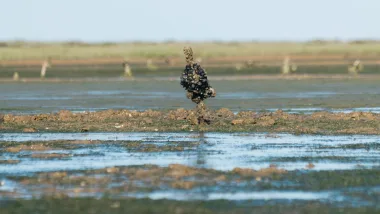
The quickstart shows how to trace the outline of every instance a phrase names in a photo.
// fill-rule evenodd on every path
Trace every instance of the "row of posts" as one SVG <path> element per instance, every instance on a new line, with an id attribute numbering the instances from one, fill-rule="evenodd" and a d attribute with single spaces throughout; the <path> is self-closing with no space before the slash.
<path id="1" fill-rule="evenodd" d="M 290 60 L 290 56 L 289 58 L 288 56 L 284 58 L 283 63 L 281 67 L 281 73 L 284 74 L 288 74 L 296 72 L 297 68 L 296 64 Z M 356 74 L 362 71 L 363 71 L 363 65 L 360 60 L 355 60 L 353 63 L 348 66 L 348 72 L 352 74 Z M 51 67 L 51 60 L 49 59 L 44 61 L 43 61 L 40 74 L 40 78 L 43 79 L 45 78 L 46 74 L 48 68 Z M 123 61 L 122 65 L 124 69 L 124 76 L 127 77 L 133 77 L 132 69 L 131 68 L 127 61 Z M 240 70 L 244 67 L 249 68 L 254 66 L 254 63 L 252 61 L 248 61 L 244 66 L 238 63 L 235 67 L 236 70 Z M 155 65 L 151 59 L 148 59 L 146 65 L 149 70 L 157 70 L 158 67 Z M 18 72 L 15 72 L 13 76 L 13 80 L 19 80 L 20 76 L 19 76 Z M 172 63 L 168 58 L 165 62 L 172 65 Z M 201 62 L 202 58 L 200 58 L 196 61 Z"/>
<path id="2" fill-rule="evenodd" d="M 281 73 L 286 75 L 289 74 L 296 72 L 298 68 L 297 64 L 292 61 L 291 61 L 290 57 L 286 56 L 285 58 L 284 56 L 283 62 L 281 66 Z M 362 62 L 359 60 L 355 60 L 353 63 L 348 65 L 348 73 L 353 74 L 358 74 L 358 73 L 363 71 L 364 69 Z M 250 60 L 242 64 L 237 64 L 235 65 L 235 69 L 238 71 L 244 68 L 253 68 L 257 65 L 252 61 Z"/>

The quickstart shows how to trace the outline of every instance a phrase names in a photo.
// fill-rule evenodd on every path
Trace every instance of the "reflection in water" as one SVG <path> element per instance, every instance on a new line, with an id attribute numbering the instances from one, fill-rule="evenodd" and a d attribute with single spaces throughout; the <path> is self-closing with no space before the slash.
<path id="1" fill-rule="evenodd" d="M 4 181 L 0 187 L 0 191 L 11 192 L 20 185 L 8 180 L 6 176 L 29 175 L 36 172 L 49 171 L 74 170 L 120 166 L 151 164 L 166 166 L 170 164 L 182 164 L 202 168 L 210 168 L 220 170 L 231 170 L 236 167 L 256 169 L 268 167 L 270 163 L 274 163 L 280 168 L 291 170 L 304 170 L 309 161 L 315 164 L 314 168 L 308 170 L 333 170 L 354 169 L 359 163 L 363 167 L 369 168 L 378 165 L 380 158 L 378 154 L 380 144 L 377 136 L 365 136 L 361 135 L 347 136 L 331 136 L 279 134 L 272 136 L 262 133 L 155 133 L 0 133 L 0 152 L 5 159 L 20 160 L 20 163 L 11 165 L 5 164 L 0 164 L 0 181 Z M 210 178 L 194 175 L 205 182 L 210 182 L 211 185 L 195 185 L 189 189 L 161 189 L 140 192 L 124 191 L 121 196 L 140 197 L 146 197 L 156 199 L 195 200 L 216 200 L 220 199 L 235 200 L 253 200 L 258 203 L 262 200 L 280 200 L 317 200 L 344 203 L 363 203 L 358 199 L 354 199 L 343 194 L 341 189 L 334 189 L 330 191 L 310 191 L 309 187 L 305 189 L 293 189 L 294 183 L 286 181 L 282 183 L 272 181 L 273 189 L 262 189 L 271 179 L 262 180 L 260 185 L 256 179 L 240 182 L 234 180 L 230 183 L 226 183 L 222 180 L 204 180 Z M 59 140 L 69 139 L 73 140 L 78 139 L 104 140 L 98 144 L 88 144 L 72 148 L 54 150 L 54 154 L 62 152 L 71 154 L 70 158 L 60 159 L 34 159 L 23 155 L 29 155 L 35 151 L 24 151 L 16 153 L 5 152 L 1 143 L 8 141 L 18 142 L 27 141 L 47 141 L 52 139 Z M 140 140 L 143 144 L 152 144 L 158 147 L 165 145 L 184 145 L 183 149 L 170 149 L 146 151 L 125 149 L 128 143 L 135 143 Z M 379 191 L 379 187 L 367 186 L 363 189 L 349 189 L 354 193 L 366 195 L 370 189 L 376 195 Z M 71 192 L 72 196 L 98 196 L 96 192 Z M 69 183 L 64 189 L 74 189 L 79 186 Z M 89 189 L 97 189 L 99 183 L 90 183 Z M 32 192 L 24 192 L 19 192 L 23 195 L 30 197 Z M 187 177 L 183 179 L 192 183 L 194 177 Z M 38 151 L 37 153 L 50 152 L 52 151 Z M 367 204 L 372 205 L 371 198 Z M 117 186 L 120 182 L 111 183 Z M 278 185 L 285 189 L 277 189 Z"/>
<path id="2" fill-rule="evenodd" d="M 379 165 L 380 158 L 378 150 L 380 144 L 378 136 L 365 136 L 361 135 L 345 136 L 295 135 L 287 134 L 277 134 L 274 138 L 262 133 L 162 133 L 141 133 L 0 133 L 0 142 L 12 141 L 17 142 L 30 141 L 67 140 L 100 140 L 104 143 L 94 145 L 90 145 L 70 150 L 54 150 L 55 153 L 61 152 L 70 154 L 70 158 L 60 159 L 32 159 L 25 156 L 20 156 L 15 153 L 3 153 L 2 156 L 7 159 L 20 160 L 20 163 L 11 165 L 0 164 L 0 174 L 29 173 L 40 171 L 61 170 L 72 170 L 90 168 L 100 168 L 118 165 L 155 164 L 161 166 L 167 166 L 171 164 L 183 164 L 195 167 L 202 167 L 220 170 L 231 170 L 236 167 L 245 168 L 251 168 L 256 170 L 267 167 L 272 163 L 283 169 L 290 170 L 305 169 L 310 162 L 316 166 L 309 170 L 332 170 L 337 169 L 341 170 L 354 169 L 358 166 L 368 168 Z M 132 141 L 141 141 L 145 144 L 152 144 L 157 146 L 181 144 L 185 146 L 183 150 L 143 152 L 139 151 L 129 151 L 125 149 L 125 145 Z M 195 145 L 198 141 L 201 143 Z"/>
<path id="3" fill-rule="evenodd" d="M 203 131 L 200 131 L 199 134 L 199 143 L 197 147 L 197 157 L 195 166 L 199 168 L 202 168 L 207 166 L 207 165 L 206 160 L 206 153 L 205 149 L 204 149 L 207 143 L 207 142 L 205 139 L 205 135 Z M 209 196 L 210 192 L 207 188 L 206 186 L 200 186 L 199 189 L 199 194 L 203 199 L 207 199 Z M 210 166 L 208 166 L 208 167 L 212 167 Z"/>
<path id="4" fill-rule="evenodd" d="M 199 134 L 199 143 L 197 147 L 197 157 L 196 166 L 199 167 L 204 167 L 206 164 L 205 155 L 206 155 L 204 150 L 203 149 L 207 143 L 206 139 L 205 141 L 205 136 L 203 131 L 200 131 Z"/>

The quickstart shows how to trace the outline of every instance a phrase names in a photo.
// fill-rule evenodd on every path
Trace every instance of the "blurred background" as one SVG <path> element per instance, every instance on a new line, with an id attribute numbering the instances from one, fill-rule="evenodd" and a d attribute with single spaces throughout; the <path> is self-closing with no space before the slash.
<path id="1" fill-rule="evenodd" d="M 312 111 L 328 108 L 375 108 L 380 105 L 375 101 L 377 94 L 376 89 L 380 59 L 380 32 L 376 27 L 378 2 L 374 0 L 354 1 L 339 0 L 333 1 L 324 0 L 307 2 L 301 0 L 277 1 L 238 0 L 234 1 L 201 0 L 185 1 L 168 0 L 156 1 L 151 0 L 131 1 L 114 0 L 110 1 L 81 1 L 16 0 L 2 2 L 3 11 L 0 15 L 0 78 L 2 94 L 0 108 L 4 112 L 48 112 L 64 109 L 83 111 L 113 108 L 148 109 L 192 107 L 192 103 L 186 99 L 179 83 L 179 77 L 185 65 L 182 49 L 186 46 L 192 46 L 196 59 L 207 71 L 212 85 L 217 89 L 219 99 L 213 99 L 208 105 L 213 108 L 228 107 L 236 111 L 242 109 L 307 108 Z M 346 95 L 357 95 L 350 99 Z M 296 79 L 308 79 L 301 82 Z M 357 102 L 359 94 L 361 101 Z M 36 82 L 44 84 L 30 84 Z"/>
<path id="2" fill-rule="evenodd" d="M 15 213 L 229 213 L 250 213 L 254 207 L 260 213 L 379 213 L 380 196 L 379 115 L 364 112 L 380 113 L 380 31 L 378 26 L 380 1 L 372 0 L 233 0 L 134 0 L 0 0 L 0 214 Z M 181 109 L 195 109 L 195 104 L 189 100 L 180 84 L 180 77 L 185 67 L 184 46 L 191 46 L 196 59 L 207 72 L 209 82 L 216 91 L 216 97 L 205 100 L 207 108 L 212 110 L 210 126 L 198 126 L 194 112 Z M 161 112 L 112 111 L 117 109 L 142 111 L 153 109 Z M 53 198 L 33 199 L 51 194 Z M 336 113 L 356 112 L 351 114 L 329 114 Z M 168 133 L 167 129 L 181 132 Z"/>

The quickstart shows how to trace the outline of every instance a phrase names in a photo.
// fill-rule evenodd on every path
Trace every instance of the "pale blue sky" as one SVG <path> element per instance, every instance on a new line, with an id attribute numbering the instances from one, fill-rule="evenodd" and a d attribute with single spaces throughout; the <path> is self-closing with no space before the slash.
<path id="1" fill-rule="evenodd" d="M 380 39 L 380 12 L 380 0 L 374 0 L 214 0 L 137 0 L 133 1 L 129 0 L 0 0 L 0 40 L 18 39 L 48 41 L 79 40 L 92 42 L 97 41 L 113 41 L 148 40 L 152 41 L 169 40 L 308 40 L 317 38 L 330 39 L 358 39 L 363 38 Z M 192 2 L 191 6 L 185 2 Z"/>

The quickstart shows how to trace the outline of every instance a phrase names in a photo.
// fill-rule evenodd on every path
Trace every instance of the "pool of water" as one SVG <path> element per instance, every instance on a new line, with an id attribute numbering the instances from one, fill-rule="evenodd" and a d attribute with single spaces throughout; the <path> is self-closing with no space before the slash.
<path id="1" fill-rule="evenodd" d="M 376 136 L 363 136 L 359 135 L 349 136 L 319 136 L 282 134 L 270 135 L 263 133 L 246 133 L 240 134 L 218 133 L 155 133 L 41 133 L 0 133 L 0 142 L 11 141 L 15 142 L 32 141 L 63 140 L 101 140 L 103 143 L 66 151 L 54 150 L 55 153 L 60 152 L 70 154 L 69 158 L 54 160 L 37 160 L 10 153 L 4 153 L 3 157 L 22 161 L 13 165 L 0 165 L 0 174 L 26 173 L 57 170 L 71 170 L 93 168 L 99 168 L 118 165 L 122 166 L 140 164 L 156 164 L 162 166 L 166 166 L 173 163 L 183 164 L 193 166 L 211 168 L 219 170 L 231 170 L 236 167 L 258 169 L 267 167 L 271 164 L 275 164 L 279 167 L 289 170 L 305 169 L 310 162 L 315 166 L 310 170 L 325 170 L 365 168 L 378 166 L 380 162 L 380 139 Z M 183 142 L 200 142 L 197 146 L 190 147 L 181 151 L 164 151 L 148 152 L 130 151 L 124 147 L 130 141 L 139 141 L 144 144 L 162 145 Z"/>
<path id="2" fill-rule="evenodd" d="M 0 164 L 0 192 L 11 194 L 3 198 L 29 198 L 40 195 L 47 188 L 44 184 L 30 187 L 11 180 L 9 176 L 33 176 L 37 173 L 42 172 L 70 171 L 118 166 L 132 166 L 150 164 L 166 167 L 170 164 L 181 164 L 195 167 L 229 171 L 237 167 L 259 170 L 274 164 L 279 168 L 294 172 L 308 173 L 313 172 L 329 172 L 351 170 L 373 169 L 374 177 L 380 165 L 380 139 L 376 136 L 355 135 L 345 136 L 296 135 L 286 134 L 248 133 L 200 133 L 196 132 L 180 133 L 133 133 L 0 133 L 0 145 L 11 141 L 16 145 L 28 142 L 34 142 L 58 140 L 96 140 L 100 142 L 67 149 L 40 151 L 23 151 L 16 153 L 7 152 L 4 147 L 0 151 L 1 159 L 19 160 L 19 163 L 7 164 Z M 380 195 L 380 184 L 312 191 L 307 185 L 303 188 L 297 180 L 285 181 L 280 181 L 263 180 L 262 182 L 273 185 L 263 189 L 262 184 L 257 187 L 259 181 L 238 182 L 227 185 L 222 183 L 216 183 L 210 186 L 193 188 L 186 190 L 177 190 L 172 188 L 138 192 L 126 190 L 112 197 L 125 197 L 180 200 L 218 200 L 223 199 L 235 201 L 253 200 L 253 203 L 264 204 L 270 202 L 283 203 L 293 201 L 316 201 L 327 202 L 342 206 L 375 206 L 377 198 L 371 195 Z M 179 143 L 183 146 L 183 150 L 142 151 L 128 149 L 128 144 L 138 142 L 144 145 L 164 146 Z M 91 192 L 76 192 L 76 188 L 57 184 L 54 188 L 66 189 L 71 197 L 103 197 L 97 191 Z M 54 153 L 69 154 L 63 158 L 43 159 L 31 158 L 30 154 L 39 153 Z M 121 185 L 118 180 L 113 186 Z M 359 194 L 364 197 L 355 196 Z"/>
<path id="3" fill-rule="evenodd" d="M 48 113 L 58 111 L 63 109 L 77 111 L 97 111 L 107 109 L 131 109 L 136 110 L 157 109 L 194 108 L 194 104 L 186 98 L 184 89 L 180 86 L 178 81 L 152 81 L 145 82 L 102 82 L 90 83 L 86 82 L 58 83 L 1 83 L 0 88 L 0 113 L 12 113 L 16 114 L 35 113 Z M 217 91 L 217 97 L 207 100 L 207 106 L 212 109 L 216 109 L 224 107 L 233 111 L 250 110 L 256 110 L 287 109 L 291 112 L 299 113 L 324 110 L 333 111 L 374 111 L 379 112 L 380 102 L 380 89 L 377 80 L 365 80 L 267 80 L 211 81 L 212 85 Z"/>

